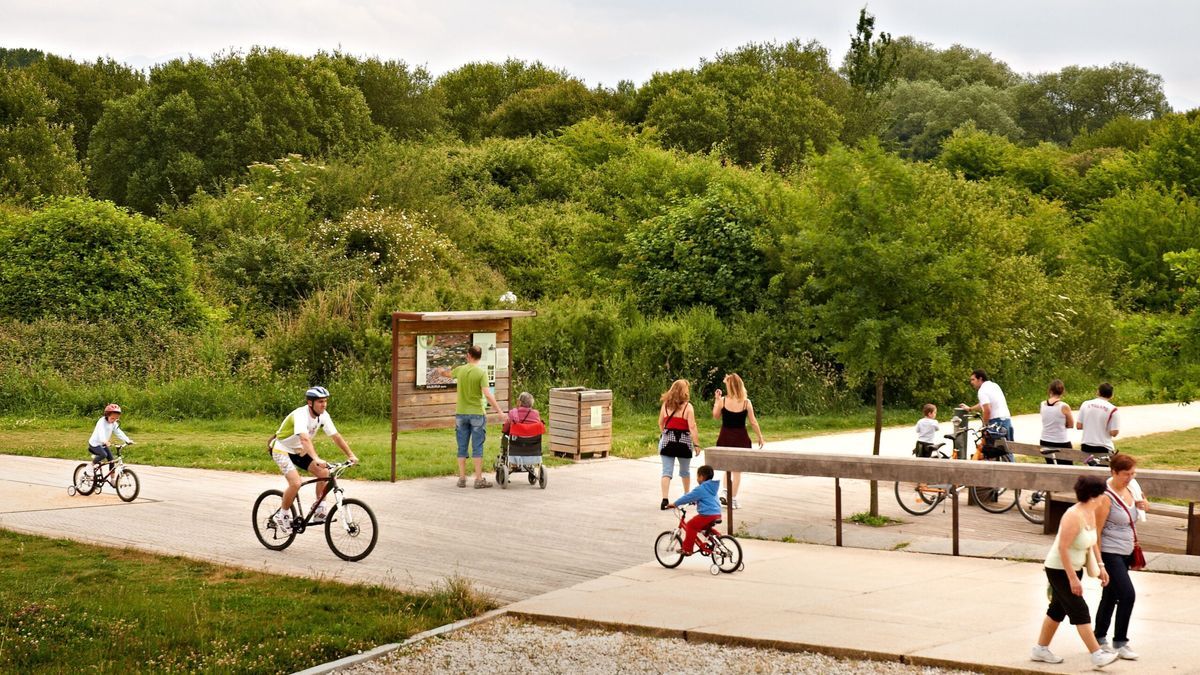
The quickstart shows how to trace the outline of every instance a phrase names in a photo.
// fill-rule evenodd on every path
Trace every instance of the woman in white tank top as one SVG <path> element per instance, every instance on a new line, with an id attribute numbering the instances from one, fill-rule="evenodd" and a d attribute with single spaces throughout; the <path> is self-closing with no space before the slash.
<path id="1" fill-rule="evenodd" d="M 1047 399 L 1040 404 L 1042 427 L 1040 446 L 1044 448 L 1072 448 L 1068 433 L 1074 426 L 1074 420 L 1070 406 L 1061 400 L 1066 388 L 1061 380 L 1055 379 L 1049 385 Z M 1045 457 L 1046 464 L 1073 464 L 1071 460 L 1057 459 Z"/>

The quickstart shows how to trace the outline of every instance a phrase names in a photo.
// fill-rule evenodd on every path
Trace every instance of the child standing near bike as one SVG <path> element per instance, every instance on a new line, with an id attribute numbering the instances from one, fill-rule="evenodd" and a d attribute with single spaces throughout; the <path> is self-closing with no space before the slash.
<path id="1" fill-rule="evenodd" d="M 682 555 L 691 555 L 699 533 L 711 526 L 721 515 L 718 493 L 720 482 L 714 479 L 714 469 L 708 465 L 703 465 L 698 468 L 696 473 L 698 484 L 694 489 L 688 492 L 669 505 L 675 507 L 692 503 L 697 503 L 697 514 L 687 521 L 684 526 L 686 533 L 682 546 Z"/>
<path id="2" fill-rule="evenodd" d="M 933 403 L 928 403 L 923 406 L 922 412 L 923 416 L 915 425 L 915 431 L 917 435 L 917 441 L 914 454 L 919 457 L 930 457 L 937 445 L 937 439 L 940 428 L 937 418 L 937 408 Z"/>
<path id="3" fill-rule="evenodd" d="M 109 447 L 111 438 L 114 434 L 127 445 L 135 443 L 119 428 L 119 420 L 122 414 L 120 406 L 115 403 L 110 403 L 105 407 L 103 415 L 97 422 L 89 441 L 89 451 L 93 457 L 93 463 L 97 465 L 105 461 L 113 461 L 113 456 Z"/>

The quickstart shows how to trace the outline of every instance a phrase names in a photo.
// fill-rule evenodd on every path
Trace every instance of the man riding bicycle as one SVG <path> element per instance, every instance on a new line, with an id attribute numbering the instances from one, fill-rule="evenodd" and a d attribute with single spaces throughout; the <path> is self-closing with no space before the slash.
<path id="1" fill-rule="evenodd" d="M 298 494 L 301 482 L 297 467 L 306 470 L 317 478 L 326 478 L 330 475 L 326 463 L 318 456 L 313 443 L 313 437 L 318 429 L 322 430 L 343 452 L 351 462 L 357 463 L 357 459 L 347 443 L 335 428 L 327 411 L 329 392 L 325 387 L 315 386 L 306 391 L 306 404 L 291 412 L 283 421 L 269 443 L 272 458 L 285 476 L 288 485 L 283 494 L 282 508 L 274 517 L 277 526 L 283 533 L 291 529 L 290 519 L 291 507 Z M 329 485 L 328 481 L 320 481 L 315 484 L 316 496 L 313 512 L 313 523 L 319 523 L 325 520 L 326 510 L 323 500 Z"/>

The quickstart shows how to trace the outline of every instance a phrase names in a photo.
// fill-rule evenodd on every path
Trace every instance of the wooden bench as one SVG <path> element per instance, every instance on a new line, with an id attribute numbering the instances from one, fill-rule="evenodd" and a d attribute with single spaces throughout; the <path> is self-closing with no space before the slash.
<path id="1" fill-rule="evenodd" d="M 842 546 L 842 511 L 840 479 L 942 483 L 954 485 L 978 485 L 1047 491 L 1052 499 L 1047 503 L 1046 532 L 1054 533 L 1057 523 L 1050 525 L 1054 493 L 1073 494 L 1075 482 L 1079 475 L 1088 473 L 1107 478 L 1110 470 L 1099 467 L 1000 462 L 964 461 L 910 457 L 890 457 L 781 452 L 738 448 L 712 447 L 705 449 L 706 462 L 717 471 L 740 471 L 769 474 L 835 478 L 835 539 L 838 546 Z M 1200 555 L 1200 526 L 1194 514 L 1194 502 L 1200 501 L 1200 473 L 1163 470 L 1139 470 L 1138 479 L 1146 493 L 1155 496 L 1189 501 L 1189 524 L 1186 551 L 1192 555 Z M 951 490 L 952 520 L 952 552 L 959 555 L 959 517 L 958 490 Z M 728 532 L 734 533 L 734 512 L 729 504 L 725 520 Z M 726 485 L 731 477 L 726 475 Z"/>

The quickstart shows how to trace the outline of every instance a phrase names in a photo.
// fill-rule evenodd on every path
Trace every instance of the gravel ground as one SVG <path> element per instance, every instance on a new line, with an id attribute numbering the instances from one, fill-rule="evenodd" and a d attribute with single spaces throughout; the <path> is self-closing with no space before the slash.
<path id="1" fill-rule="evenodd" d="M 462 673 L 467 672 L 540 674 L 569 673 L 573 675 L 648 674 L 715 672 L 748 673 L 897 674 L 919 673 L 933 675 L 964 672 L 911 666 L 889 662 L 844 660 L 817 654 L 686 642 L 678 639 L 646 637 L 627 633 L 554 627 L 503 618 L 454 632 L 445 638 L 434 638 L 340 672 L 356 675 L 372 675 L 386 673 Z"/>

